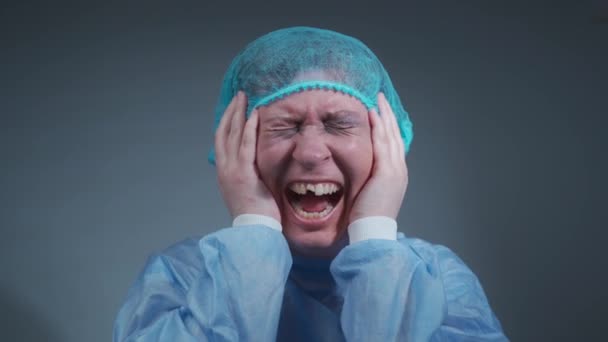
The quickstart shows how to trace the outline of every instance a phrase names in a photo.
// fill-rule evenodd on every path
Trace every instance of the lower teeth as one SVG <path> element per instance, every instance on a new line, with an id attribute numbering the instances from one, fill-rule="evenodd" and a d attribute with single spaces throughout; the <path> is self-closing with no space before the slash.
<path id="1" fill-rule="evenodd" d="M 328 204 L 324 210 L 320 212 L 308 212 L 303 210 L 299 203 L 294 203 L 293 206 L 295 210 L 298 215 L 308 219 L 318 218 L 322 218 L 326 216 L 332 211 L 333 207 L 331 204 Z"/>

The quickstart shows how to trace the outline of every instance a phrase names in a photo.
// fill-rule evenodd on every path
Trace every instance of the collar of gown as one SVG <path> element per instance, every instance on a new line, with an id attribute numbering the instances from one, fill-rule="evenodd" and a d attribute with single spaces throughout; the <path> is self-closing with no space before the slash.
<path id="1" fill-rule="evenodd" d="M 319 301 L 330 308 L 335 309 L 337 303 L 335 303 L 335 282 L 330 272 L 330 266 L 333 259 L 321 259 L 298 256 L 293 255 L 293 264 L 289 276 L 289 280 L 298 288 L 305 293 Z"/>

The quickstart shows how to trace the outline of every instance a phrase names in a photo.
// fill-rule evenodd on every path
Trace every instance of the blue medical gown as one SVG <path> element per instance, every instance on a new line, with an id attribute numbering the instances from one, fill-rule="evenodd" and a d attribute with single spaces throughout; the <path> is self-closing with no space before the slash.
<path id="1" fill-rule="evenodd" d="M 406 341 L 507 341 L 499 322 L 492 312 L 478 279 L 462 261 L 446 247 L 430 244 L 422 240 L 406 238 L 400 232 L 397 241 L 375 239 L 357 242 L 347 246 L 331 261 L 293 258 L 282 233 L 261 225 L 222 229 L 201 239 L 188 239 L 151 258 L 143 271 L 128 293 L 126 301 L 120 310 L 114 326 L 114 341 Z"/>

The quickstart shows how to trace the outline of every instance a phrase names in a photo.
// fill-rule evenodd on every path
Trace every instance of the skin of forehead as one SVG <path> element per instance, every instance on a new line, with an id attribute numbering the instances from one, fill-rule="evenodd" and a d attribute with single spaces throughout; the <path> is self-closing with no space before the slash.
<path id="1" fill-rule="evenodd" d="M 367 113 L 366 107 L 359 100 L 339 92 L 330 90 L 309 90 L 305 92 L 317 92 L 312 99 L 309 97 L 305 99 L 304 107 L 300 106 L 301 101 L 297 101 L 302 97 L 302 93 L 294 94 L 282 100 L 273 103 L 267 106 L 263 112 L 269 113 L 262 118 L 264 122 L 287 121 L 298 119 L 308 118 L 317 114 L 322 118 L 333 117 L 338 118 L 360 118 L 362 113 Z"/>

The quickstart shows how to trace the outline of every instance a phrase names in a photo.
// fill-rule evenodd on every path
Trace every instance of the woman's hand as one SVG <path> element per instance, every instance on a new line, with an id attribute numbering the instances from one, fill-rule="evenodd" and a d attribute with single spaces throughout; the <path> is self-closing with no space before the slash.
<path id="1" fill-rule="evenodd" d="M 254 109 L 248 121 L 245 116 L 247 101 L 246 95 L 240 91 L 232 100 L 225 111 L 221 120 L 215 136 L 216 161 L 218 180 L 224 200 L 233 218 L 243 214 L 257 214 L 271 217 L 281 222 L 280 212 L 272 195 L 259 177 L 255 162 L 256 158 L 256 148 L 258 117 L 258 111 Z"/>
<path id="2" fill-rule="evenodd" d="M 396 219 L 400 209 L 408 185 L 408 172 L 405 159 L 404 145 L 395 116 L 383 93 L 381 92 L 378 96 L 378 105 L 381 115 L 379 115 L 373 108 L 370 113 L 371 134 L 373 147 L 373 165 L 370 177 L 358 195 L 351 210 L 349 222 L 368 216 L 385 216 Z"/>

